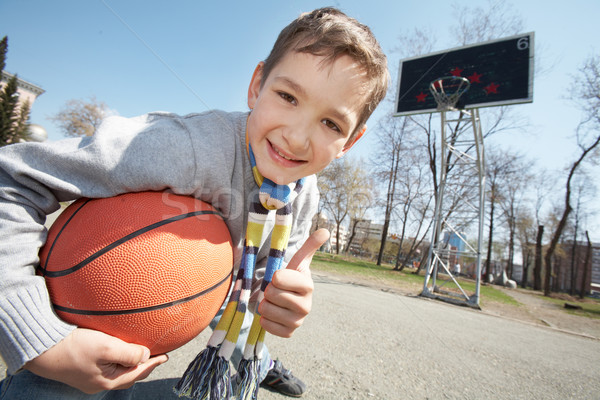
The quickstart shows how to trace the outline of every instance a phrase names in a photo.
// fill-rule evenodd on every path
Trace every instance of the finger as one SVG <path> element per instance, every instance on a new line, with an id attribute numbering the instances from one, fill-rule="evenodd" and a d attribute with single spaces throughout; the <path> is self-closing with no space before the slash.
<path id="1" fill-rule="evenodd" d="M 269 320 L 276 321 L 284 325 L 295 328 L 299 327 L 303 319 L 310 313 L 311 303 L 310 301 L 294 300 L 284 299 L 288 294 L 284 294 L 278 301 L 283 305 L 273 303 L 269 301 L 263 301 L 259 306 L 259 314 L 263 317 Z"/>
<path id="2" fill-rule="evenodd" d="M 145 362 L 134 367 L 120 367 L 121 371 L 117 372 L 118 376 L 114 378 L 113 382 L 115 386 L 115 389 L 125 389 L 131 387 L 136 382 L 145 379 L 151 374 L 154 369 L 168 360 L 168 356 L 162 355 L 152 357 Z"/>
<path id="3" fill-rule="evenodd" d="M 294 269 L 300 271 L 308 269 L 313 256 L 318 249 L 329 239 L 330 234 L 328 230 L 321 228 L 313 233 L 305 242 L 299 250 L 295 253 L 287 267 L 289 269 Z"/>
<path id="4" fill-rule="evenodd" d="M 273 289 L 278 289 L 281 291 L 287 291 L 296 293 L 302 296 L 312 293 L 314 289 L 314 283 L 311 277 L 303 272 L 290 269 L 283 269 L 275 272 L 275 273 L 272 279 L 271 285 L 268 285 L 265 291 L 265 298 L 267 298 L 271 301 L 273 301 L 270 296 L 276 293 Z"/>
<path id="5" fill-rule="evenodd" d="M 286 325 L 279 322 L 276 322 L 267 318 L 261 316 L 260 323 L 262 328 L 269 333 L 283 338 L 290 338 L 294 332 L 296 328 L 300 326 L 301 323 L 294 327 L 290 327 Z"/>
<path id="6" fill-rule="evenodd" d="M 273 307 L 279 308 L 283 312 L 287 311 L 295 316 L 299 316 L 304 317 L 310 313 L 312 305 L 312 294 L 296 294 L 292 292 L 271 287 L 267 289 L 269 293 L 259 305 L 258 310 L 259 314 L 268 316 L 268 310 Z M 273 319 L 277 316 L 273 315 L 270 319 Z"/>

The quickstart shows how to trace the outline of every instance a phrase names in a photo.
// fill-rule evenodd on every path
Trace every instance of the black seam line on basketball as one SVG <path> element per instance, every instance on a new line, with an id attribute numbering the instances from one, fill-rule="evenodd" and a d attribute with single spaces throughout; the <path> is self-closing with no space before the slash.
<path id="1" fill-rule="evenodd" d="M 54 247 L 64 230 L 70 222 L 75 216 L 91 199 L 88 199 L 80 205 L 77 209 L 68 219 L 63 225 L 58 233 L 55 238 L 48 252 L 44 266 L 39 265 L 38 267 L 42 272 L 42 276 L 47 276 L 47 266 L 49 262 Z"/>
<path id="2" fill-rule="evenodd" d="M 177 300 L 153 306 L 137 308 L 138 309 L 112 310 L 99 311 L 95 310 L 84 310 L 74 309 L 54 304 L 53 305 L 54 309 L 63 312 L 72 314 L 102 316 L 121 315 L 125 315 L 145 312 L 154 311 L 188 302 L 197 298 L 216 289 L 224 283 L 231 277 L 228 275 L 213 286 L 193 295 Z"/>
<path id="3" fill-rule="evenodd" d="M 157 222 L 140 229 L 129 234 L 106 246 L 79 263 L 72 267 L 61 271 L 46 271 L 46 278 L 53 278 L 65 276 L 74 272 L 80 269 L 109 251 L 130 240 L 142 234 L 170 223 L 179 221 L 196 216 L 210 214 L 216 215 L 222 218 L 220 214 L 216 211 L 208 210 L 209 211 L 197 211 L 179 215 L 163 220 Z"/>

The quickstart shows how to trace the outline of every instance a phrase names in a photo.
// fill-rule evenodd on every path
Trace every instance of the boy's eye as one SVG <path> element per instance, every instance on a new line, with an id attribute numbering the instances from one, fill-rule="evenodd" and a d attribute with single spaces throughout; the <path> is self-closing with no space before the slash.
<path id="1" fill-rule="evenodd" d="M 278 94 L 281 98 L 290 103 L 294 104 L 296 103 L 296 99 L 291 95 L 285 92 L 278 92 Z"/>
<path id="2" fill-rule="evenodd" d="M 329 128 L 337 132 L 342 133 L 341 129 L 339 128 L 337 124 L 336 124 L 332 121 L 328 119 L 326 119 L 322 121 L 324 125 L 325 125 Z"/>

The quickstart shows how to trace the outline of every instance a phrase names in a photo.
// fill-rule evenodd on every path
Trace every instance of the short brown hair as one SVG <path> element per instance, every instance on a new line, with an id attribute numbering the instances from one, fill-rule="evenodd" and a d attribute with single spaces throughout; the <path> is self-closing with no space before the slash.
<path id="1" fill-rule="evenodd" d="M 268 57 L 264 62 L 262 83 L 264 83 L 272 70 L 290 50 L 325 57 L 325 62 L 334 62 L 339 56 L 348 55 L 364 69 L 369 84 L 365 104 L 360 112 L 357 128 L 350 135 L 351 140 L 364 124 L 386 94 L 389 78 L 389 73 L 387 67 L 387 59 L 380 46 L 369 28 L 335 8 L 327 7 L 302 14 L 281 31 Z"/>

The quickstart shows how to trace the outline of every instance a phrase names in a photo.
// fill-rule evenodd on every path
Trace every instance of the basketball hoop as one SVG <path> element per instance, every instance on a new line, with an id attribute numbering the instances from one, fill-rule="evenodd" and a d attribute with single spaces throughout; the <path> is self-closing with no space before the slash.
<path id="1" fill-rule="evenodd" d="M 464 108 L 457 104 L 461 96 L 469 89 L 470 85 L 469 80 L 463 77 L 455 76 L 451 76 L 447 77 L 443 77 L 435 80 L 430 83 L 430 90 L 438 106 L 437 111 L 455 111 Z"/>

